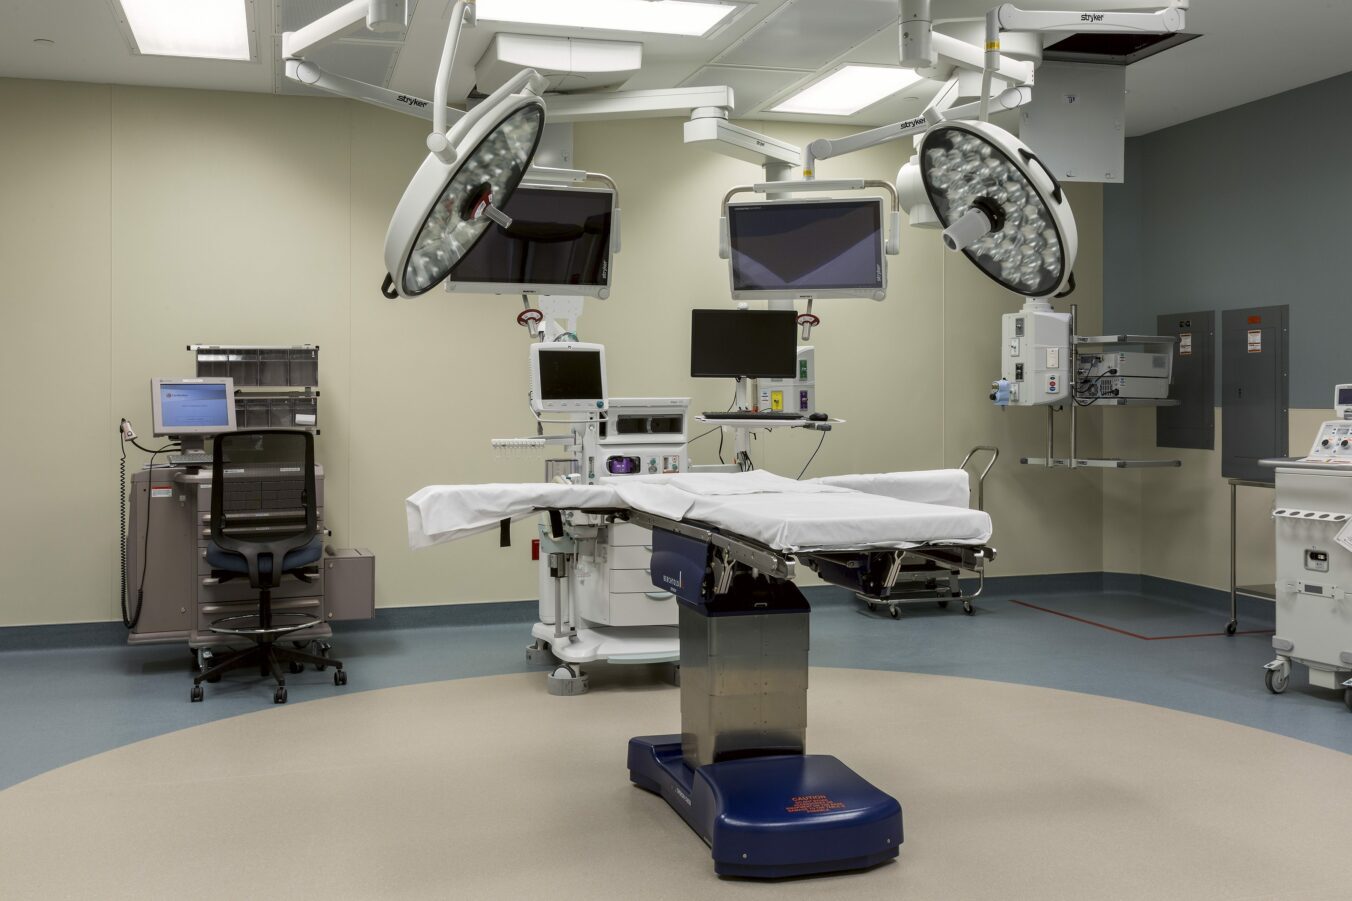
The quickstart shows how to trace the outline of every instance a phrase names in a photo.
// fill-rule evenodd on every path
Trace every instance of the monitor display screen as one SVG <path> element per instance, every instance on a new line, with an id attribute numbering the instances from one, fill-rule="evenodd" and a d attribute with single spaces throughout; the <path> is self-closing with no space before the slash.
<path id="1" fill-rule="evenodd" d="M 758 378 L 793 378 L 796 373 L 797 342 L 796 325 L 797 316 L 794 311 L 740 310 L 717 310 L 697 309 L 692 311 L 691 376 L 717 378 L 739 377 Z"/>
<path id="2" fill-rule="evenodd" d="M 226 384 L 218 382 L 195 383 L 191 382 L 162 382 L 159 386 L 159 407 L 161 419 L 160 426 L 167 430 L 186 429 L 195 431 L 211 429 L 226 430 L 232 428 L 231 407 L 233 402 Z"/>
<path id="3" fill-rule="evenodd" d="M 1337 406 L 1352 406 L 1352 386 L 1339 386 L 1337 401 Z"/>
<path id="4" fill-rule="evenodd" d="M 541 399 L 545 401 L 574 400 L 601 400 L 605 398 L 603 386 L 601 355 L 599 351 L 552 351 L 542 348 L 539 353 L 539 371 Z"/>
<path id="5" fill-rule="evenodd" d="M 486 286 L 515 286 L 514 291 L 534 286 L 592 288 L 609 286 L 613 193 L 606 190 L 550 188 L 524 185 L 513 194 L 503 211 L 514 220 L 510 230 L 494 224 L 452 269 L 448 278 L 453 290 L 469 292 L 486 290 Z"/>
<path id="6" fill-rule="evenodd" d="M 883 253 L 881 200 L 872 198 L 863 200 L 803 201 L 733 204 L 727 208 L 731 257 L 732 287 L 735 297 L 743 293 L 774 292 L 800 296 L 872 296 L 885 290 L 885 266 Z"/>

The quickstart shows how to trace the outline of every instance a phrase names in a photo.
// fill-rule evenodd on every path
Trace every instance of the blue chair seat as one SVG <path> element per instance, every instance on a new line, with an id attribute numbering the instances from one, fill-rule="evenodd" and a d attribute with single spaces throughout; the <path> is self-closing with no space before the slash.
<path id="1" fill-rule="evenodd" d="M 212 540 L 208 545 L 206 559 L 213 569 L 245 574 L 249 572 L 247 560 L 243 555 L 222 548 Z M 322 535 L 316 535 L 306 546 L 287 552 L 282 565 L 282 572 L 289 572 L 317 561 L 322 557 L 323 539 Z M 259 558 L 259 575 L 272 575 L 272 556 L 266 555 Z"/>

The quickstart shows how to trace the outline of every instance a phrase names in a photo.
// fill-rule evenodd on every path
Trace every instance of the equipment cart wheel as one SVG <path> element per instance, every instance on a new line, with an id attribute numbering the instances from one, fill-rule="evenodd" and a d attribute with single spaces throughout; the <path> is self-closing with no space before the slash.
<path id="1" fill-rule="evenodd" d="M 345 670 L 339 669 L 334 672 L 333 681 L 336 686 L 343 686 L 347 684 L 348 680 L 347 674 Z"/>
<path id="2" fill-rule="evenodd" d="M 870 601 L 865 603 L 867 608 L 870 612 L 876 612 L 877 607 L 876 603 Z"/>
<path id="3" fill-rule="evenodd" d="M 891 605 L 889 608 L 889 614 L 894 620 L 899 618 L 899 608 L 895 605 Z"/>
<path id="4" fill-rule="evenodd" d="M 1226 627 L 1226 634 L 1232 636 L 1236 634 L 1237 628 L 1237 621 L 1231 620 Z"/>
<path id="5" fill-rule="evenodd" d="M 1277 669 L 1266 669 L 1264 677 L 1265 685 L 1270 692 L 1274 694 L 1282 694 L 1286 689 L 1289 682 L 1289 669 L 1283 668 Z"/>
<path id="6" fill-rule="evenodd" d="M 949 605 L 949 600 L 940 600 L 936 602 L 940 609 L 947 609 Z"/>
<path id="7" fill-rule="evenodd" d="M 549 694 L 557 696 L 570 696 L 586 693 L 589 689 L 589 677 L 575 664 L 565 664 L 558 665 L 547 677 L 547 689 Z"/>
<path id="8" fill-rule="evenodd" d="M 963 607 L 965 615 L 970 616 L 974 615 L 974 608 L 970 601 L 964 601 Z"/>
<path id="9" fill-rule="evenodd" d="M 1344 692 L 1344 702 L 1349 711 L 1352 712 L 1352 688 L 1347 688 Z"/>
<path id="10" fill-rule="evenodd" d="M 190 696 L 191 702 L 201 702 L 204 698 L 204 690 L 201 684 L 195 684 L 192 688 Z M 1349 690 L 1349 694 L 1352 694 L 1352 690 Z"/>

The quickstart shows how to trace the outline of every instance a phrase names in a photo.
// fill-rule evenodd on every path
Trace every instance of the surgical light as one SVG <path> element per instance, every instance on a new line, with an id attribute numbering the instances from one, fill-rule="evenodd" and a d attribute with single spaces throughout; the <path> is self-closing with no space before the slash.
<path id="1" fill-rule="evenodd" d="M 773 112 L 838 116 L 851 115 L 924 79 L 912 70 L 875 66 L 847 65 L 807 87 L 773 108 Z"/>
<path id="2" fill-rule="evenodd" d="M 249 16 L 245 0 L 195 0 L 189 3 L 182 0 L 115 0 L 129 29 L 138 52 L 144 55 L 203 58 L 246 61 L 251 59 Z"/>
<path id="3" fill-rule="evenodd" d="M 1067 293 L 1073 288 L 1072 270 L 1077 248 L 1076 225 L 1068 202 L 1055 178 L 1026 145 L 1002 129 L 985 122 L 948 121 L 931 128 L 922 140 L 918 156 L 922 181 L 932 207 L 944 229 L 943 238 L 949 250 L 960 250 L 986 275 L 1009 290 L 1027 297 L 1046 297 Z"/>
<path id="4" fill-rule="evenodd" d="M 696 2 L 692 0 L 567 0 L 477 0 L 477 18 L 482 21 L 499 21 L 525 24 L 704 37 L 742 6 L 738 3 L 716 2 Z"/>
<path id="5" fill-rule="evenodd" d="M 545 106 L 539 95 L 544 80 L 528 69 L 505 84 L 458 121 L 445 135 L 446 151 L 429 153 L 396 207 L 386 238 L 385 259 L 388 273 L 381 291 L 388 297 L 421 295 L 440 283 L 494 222 L 508 228 L 512 221 L 500 211 L 520 183 L 537 148 L 545 120 Z"/>

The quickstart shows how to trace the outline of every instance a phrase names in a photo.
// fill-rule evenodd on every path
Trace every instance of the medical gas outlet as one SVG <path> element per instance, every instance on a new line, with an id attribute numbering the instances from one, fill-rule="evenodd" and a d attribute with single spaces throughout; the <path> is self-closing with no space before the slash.
<path id="1" fill-rule="evenodd" d="M 815 412 L 815 351 L 813 346 L 801 346 L 797 348 L 796 377 L 789 379 L 758 378 L 756 388 L 756 407 L 758 411 L 798 413 L 805 418 Z"/>
<path id="2" fill-rule="evenodd" d="M 1070 392 L 1070 314 L 1050 310 L 1026 308 L 1019 312 L 1002 316 L 1002 336 L 1003 346 L 1001 379 L 993 384 L 991 398 L 997 405 L 1032 406 L 1065 402 Z"/>

